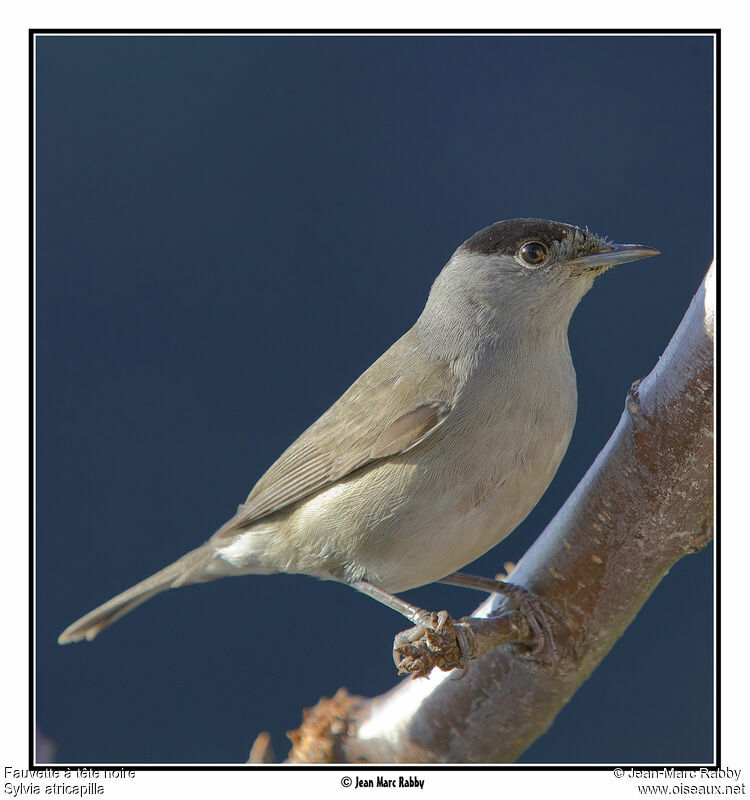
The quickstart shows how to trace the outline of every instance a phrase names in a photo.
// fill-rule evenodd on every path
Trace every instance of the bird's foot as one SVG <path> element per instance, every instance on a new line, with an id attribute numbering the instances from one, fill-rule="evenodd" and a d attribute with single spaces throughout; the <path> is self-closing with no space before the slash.
<path id="1" fill-rule="evenodd" d="M 465 617 L 455 622 L 445 610 L 438 613 L 422 612 L 423 616 L 418 625 L 397 635 L 394 641 L 394 661 L 399 670 L 399 674 L 410 674 L 414 677 L 427 677 L 435 666 L 444 671 L 460 668 L 463 672 L 459 680 L 467 675 L 470 662 L 501 644 L 524 644 L 534 642 L 531 628 L 524 614 L 516 610 L 508 610 L 493 618 L 479 618 Z"/>
<path id="2" fill-rule="evenodd" d="M 493 614 L 490 619 L 500 620 L 508 615 L 521 614 L 528 628 L 529 636 L 528 641 L 516 640 L 521 655 L 543 663 L 548 663 L 556 670 L 560 663 L 563 655 L 558 639 L 569 641 L 569 626 L 567 618 L 556 606 L 533 592 L 519 585 L 502 580 L 492 579 L 460 573 L 452 573 L 439 581 L 444 583 L 502 595 L 506 600 Z"/>
<path id="3" fill-rule="evenodd" d="M 428 676 L 435 666 L 446 672 L 461 667 L 466 668 L 471 660 L 476 657 L 471 633 L 464 620 L 455 622 L 447 611 L 433 612 L 422 611 L 416 626 L 397 635 L 394 640 L 393 656 L 400 675 L 410 674 L 415 678 Z"/>
<path id="4" fill-rule="evenodd" d="M 521 586 L 505 582 L 497 582 L 502 584 L 502 588 L 497 591 L 507 599 L 489 618 L 498 618 L 509 613 L 518 613 L 524 618 L 529 630 L 531 641 L 524 643 L 519 642 L 519 652 L 521 656 L 550 665 L 556 672 L 562 660 L 562 653 L 558 637 L 567 638 L 569 627 L 567 618 L 557 607 L 539 595 Z"/>

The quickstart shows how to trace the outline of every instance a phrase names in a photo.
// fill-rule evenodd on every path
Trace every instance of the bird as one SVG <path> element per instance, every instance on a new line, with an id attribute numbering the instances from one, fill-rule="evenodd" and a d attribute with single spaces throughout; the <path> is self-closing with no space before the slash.
<path id="1" fill-rule="evenodd" d="M 397 597 L 400 592 L 436 581 L 484 589 L 491 581 L 462 574 L 459 570 L 507 537 L 534 508 L 555 474 L 571 439 L 577 411 L 577 389 L 567 332 L 574 311 L 597 277 L 613 266 L 660 254 L 655 248 L 633 244 L 615 244 L 585 228 L 544 219 L 520 218 L 496 222 L 475 233 L 458 247 L 432 284 L 424 310 L 411 328 L 377 359 L 323 415 L 297 438 L 260 478 L 235 514 L 199 547 L 75 621 L 58 638 L 60 644 L 88 640 L 144 602 L 167 589 L 238 575 L 296 573 L 347 584 L 418 622 L 426 613 Z"/>

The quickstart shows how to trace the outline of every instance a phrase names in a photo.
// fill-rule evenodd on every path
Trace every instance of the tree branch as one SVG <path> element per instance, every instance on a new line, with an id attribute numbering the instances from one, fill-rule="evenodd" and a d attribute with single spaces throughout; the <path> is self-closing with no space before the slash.
<path id="1" fill-rule="evenodd" d="M 466 622 L 475 636 L 479 657 L 462 680 L 454 680 L 463 673 L 433 670 L 427 679 L 403 681 L 386 694 L 369 700 L 350 696 L 343 690 L 306 713 L 302 727 L 292 735 L 291 761 L 351 763 L 512 762 L 551 725 L 556 715 L 609 651 L 675 561 L 706 546 L 713 534 L 713 357 L 715 286 L 712 265 L 664 354 L 647 378 L 632 384 L 619 425 L 573 493 L 513 571 L 511 580 L 563 612 L 566 624 L 552 623 L 561 647 L 555 664 L 534 657 L 528 646 L 508 644 L 508 613 L 496 622 L 485 618 L 503 612 L 504 599 L 492 594 Z"/>

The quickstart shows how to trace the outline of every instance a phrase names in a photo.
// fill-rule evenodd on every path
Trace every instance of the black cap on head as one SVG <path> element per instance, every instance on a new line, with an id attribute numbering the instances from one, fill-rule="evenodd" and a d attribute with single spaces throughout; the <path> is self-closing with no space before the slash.
<path id="1" fill-rule="evenodd" d="M 522 244 L 531 241 L 538 241 L 549 247 L 577 234 L 584 240 L 588 232 L 571 225 L 548 220 L 529 218 L 518 218 L 495 223 L 481 230 L 465 241 L 462 247 L 465 251 L 486 255 L 514 255 Z"/>

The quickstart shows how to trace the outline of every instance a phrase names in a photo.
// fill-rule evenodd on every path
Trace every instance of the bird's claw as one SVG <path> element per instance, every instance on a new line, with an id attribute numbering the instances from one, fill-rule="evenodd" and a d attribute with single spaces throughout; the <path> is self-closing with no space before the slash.
<path id="1" fill-rule="evenodd" d="M 491 616 L 505 614 L 512 610 L 518 611 L 526 620 L 533 638 L 533 644 L 523 645 L 519 648 L 522 655 L 540 661 L 546 657 L 555 671 L 561 662 L 561 655 L 555 636 L 555 631 L 568 631 L 567 618 L 554 605 L 535 593 L 521 586 L 510 584 L 505 585 L 512 588 L 504 593 L 506 600 Z"/>
<path id="2" fill-rule="evenodd" d="M 400 675 L 410 674 L 415 678 L 428 676 L 433 668 L 437 667 L 444 671 L 467 666 L 474 656 L 470 631 L 464 623 L 454 621 L 446 611 L 438 612 L 421 612 L 415 627 L 397 634 L 394 640 L 394 661 Z"/>

